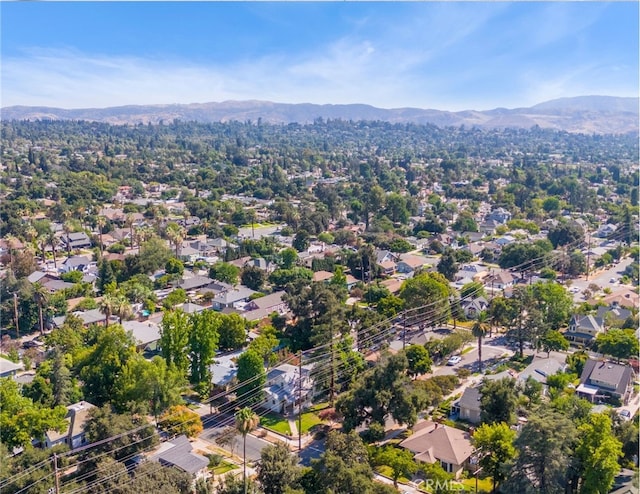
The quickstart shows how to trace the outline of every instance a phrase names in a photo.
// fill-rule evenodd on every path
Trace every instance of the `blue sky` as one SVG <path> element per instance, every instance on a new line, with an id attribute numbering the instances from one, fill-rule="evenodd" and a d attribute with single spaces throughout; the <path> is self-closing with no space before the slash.
<path id="1" fill-rule="evenodd" d="M 67 2 L 1 2 L 0 7 L 1 22 L 1 105 L 42 105 L 69 108 L 98 107 L 134 104 L 163 104 L 255 99 L 289 103 L 364 103 L 385 108 L 412 107 L 454 110 L 528 106 L 558 97 L 592 95 L 637 96 L 639 91 L 638 2 L 278 2 Z"/>

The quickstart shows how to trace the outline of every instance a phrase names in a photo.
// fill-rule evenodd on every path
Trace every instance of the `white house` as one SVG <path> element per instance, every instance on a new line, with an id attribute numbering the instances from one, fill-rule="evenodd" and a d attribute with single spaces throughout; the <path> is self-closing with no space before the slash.
<path id="1" fill-rule="evenodd" d="M 277 413 L 286 413 L 292 411 L 293 407 L 297 407 L 301 402 L 303 408 L 307 408 L 312 404 L 312 400 L 315 390 L 313 380 L 311 376 L 312 365 L 303 365 L 301 368 L 302 376 L 300 376 L 299 367 L 289 364 L 283 364 L 270 370 L 267 375 L 267 382 L 264 389 L 265 399 L 264 408 Z"/>

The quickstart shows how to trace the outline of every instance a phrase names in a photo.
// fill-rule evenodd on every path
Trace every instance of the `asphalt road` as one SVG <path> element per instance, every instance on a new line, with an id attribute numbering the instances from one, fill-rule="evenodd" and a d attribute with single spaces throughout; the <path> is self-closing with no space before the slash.
<path id="1" fill-rule="evenodd" d="M 199 437 L 213 443 L 217 446 L 230 452 L 237 455 L 242 456 L 243 446 L 243 436 L 239 434 L 234 435 L 234 440 L 232 444 L 223 446 L 217 443 L 216 439 L 226 427 L 210 420 L 204 423 L 204 429 Z M 249 433 L 246 437 L 246 456 L 248 460 L 253 461 L 260 459 L 261 450 L 272 443 L 270 443 Z"/>
<path id="2" fill-rule="evenodd" d="M 617 264 L 606 269 L 597 271 L 591 274 L 587 281 L 586 276 L 582 276 L 573 280 L 570 287 L 579 289 L 574 295 L 574 301 L 579 303 L 585 301 L 581 292 L 591 284 L 597 284 L 601 289 L 607 287 L 614 289 L 620 285 L 618 280 L 616 283 L 610 283 L 612 278 L 619 280 L 628 265 L 634 262 L 632 258 L 628 257 Z"/>

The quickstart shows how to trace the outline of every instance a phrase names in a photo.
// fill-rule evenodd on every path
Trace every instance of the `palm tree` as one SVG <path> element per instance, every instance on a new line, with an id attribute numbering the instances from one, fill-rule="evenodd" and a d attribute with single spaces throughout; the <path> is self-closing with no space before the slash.
<path id="1" fill-rule="evenodd" d="M 473 336 L 478 338 L 478 371 L 482 374 L 482 338 L 488 333 L 490 328 L 487 321 L 488 319 L 486 311 L 481 311 L 478 317 L 472 328 L 472 332 Z"/>
<path id="2" fill-rule="evenodd" d="M 40 334 L 44 336 L 44 325 L 43 308 L 47 305 L 50 293 L 41 283 L 36 282 L 33 286 L 34 290 L 33 296 L 35 301 L 38 306 L 39 316 L 39 324 Z"/>
<path id="3" fill-rule="evenodd" d="M 63 224 L 63 229 L 65 236 L 66 240 L 67 254 L 69 257 L 71 254 L 71 248 L 70 233 L 71 233 L 73 229 L 72 225 L 69 221 L 65 221 Z"/>
<path id="4" fill-rule="evenodd" d="M 103 216 L 98 216 L 96 220 L 96 224 L 98 229 L 99 237 L 99 244 L 101 256 L 102 258 L 103 250 L 103 243 L 102 238 L 103 228 L 106 224 L 106 218 Z"/>
<path id="5" fill-rule="evenodd" d="M 133 249 L 134 247 L 134 232 L 133 230 L 134 218 L 132 213 L 127 213 L 125 219 L 125 226 L 129 228 L 130 237 L 130 248 Z"/>
<path id="6" fill-rule="evenodd" d="M 259 425 L 259 418 L 250 407 L 245 407 L 236 413 L 235 418 L 235 424 L 238 431 L 243 437 L 243 465 L 244 493 L 247 494 L 246 458 L 246 435 Z"/>
<path id="7" fill-rule="evenodd" d="M 185 228 L 181 226 L 174 222 L 167 224 L 166 233 L 167 237 L 171 243 L 175 245 L 175 257 L 179 259 L 179 248 L 182 244 L 186 233 Z"/>
<path id="8" fill-rule="evenodd" d="M 99 309 L 101 313 L 105 315 L 105 327 L 108 326 L 111 315 L 116 311 L 118 303 L 117 298 L 110 294 L 105 294 L 102 298 L 99 304 Z"/>
<path id="9" fill-rule="evenodd" d="M 122 324 L 123 319 L 127 319 L 134 314 L 131 306 L 127 299 L 121 295 L 115 298 L 115 305 L 113 311 L 113 313 L 119 317 L 119 323 Z"/>
<path id="10" fill-rule="evenodd" d="M 53 260 L 54 264 L 54 268 L 57 270 L 57 266 L 56 249 L 59 244 L 60 241 L 58 237 L 56 236 L 54 231 L 51 231 L 47 236 L 47 243 L 51 246 L 52 250 Z"/>
<path id="11" fill-rule="evenodd" d="M 5 238 L 5 242 L 6 242 L 9 259 L 9 265 L 12 271 L 13 271 L 13 254 L 16 249 L 16 245 L 18 240 L 14 235 L 8 234 Z"/>

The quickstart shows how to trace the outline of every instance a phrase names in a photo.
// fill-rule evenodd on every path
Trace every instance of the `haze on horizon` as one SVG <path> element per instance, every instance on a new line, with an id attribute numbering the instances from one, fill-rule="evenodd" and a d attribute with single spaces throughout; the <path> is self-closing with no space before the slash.
<path id="1" fill-rule="evenodd" d="M 342 104 L 362 103 L 382 108 L 410 107 L 455 110 L 527 107 L 551 99 L 584 95 L 639 96 L 638 2 L 468 2 L 380 3 L 376 2 L 314 3 L 175 2 L 107 3 L 4 2 L 0 4 L 1 22 L 1 106 L 23 105 L 68 108 L 96 108 L 127 105 L 217 102 L 228 100 L 262 100 L 285 103 Z"/>

